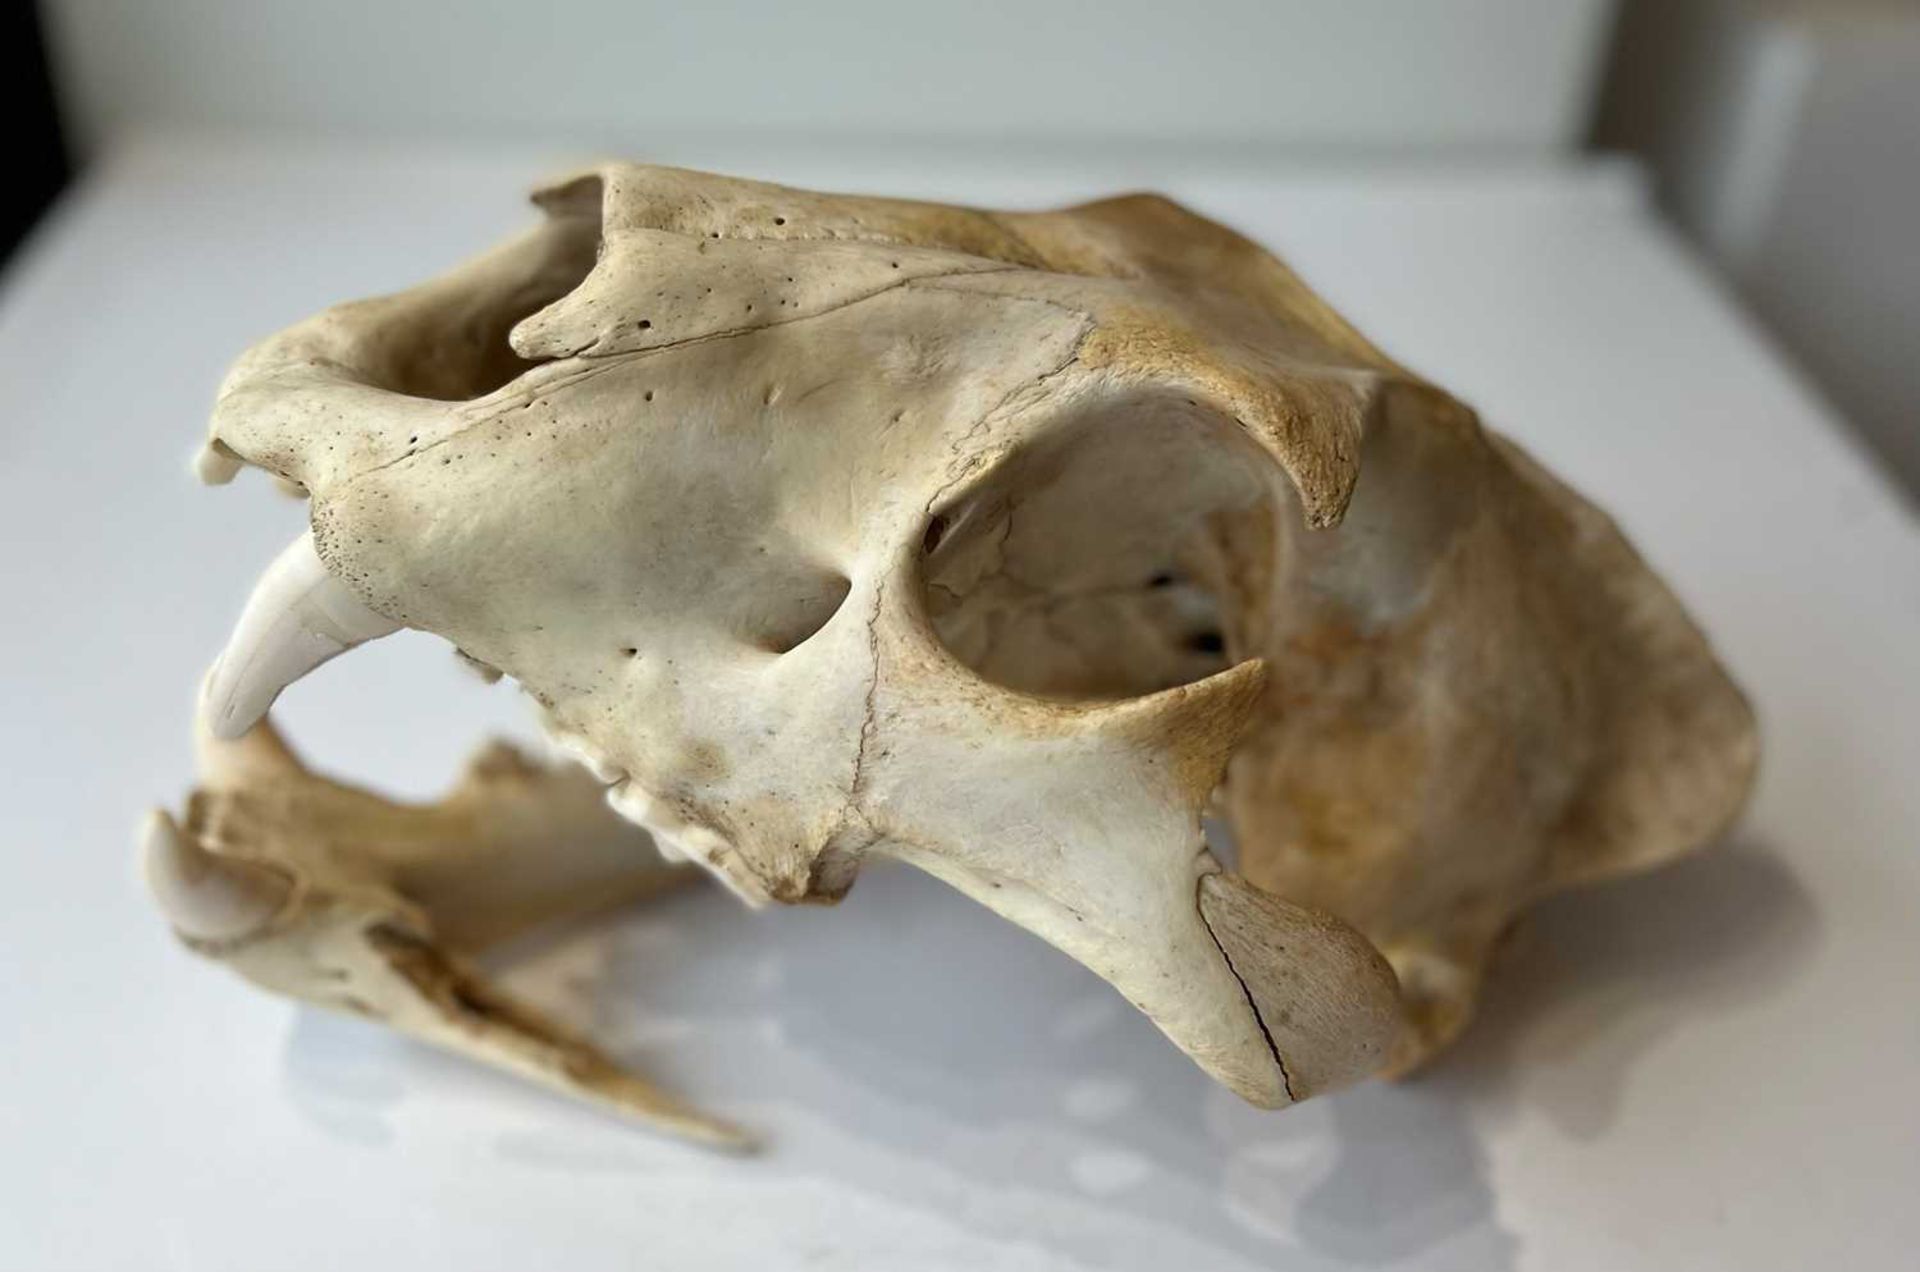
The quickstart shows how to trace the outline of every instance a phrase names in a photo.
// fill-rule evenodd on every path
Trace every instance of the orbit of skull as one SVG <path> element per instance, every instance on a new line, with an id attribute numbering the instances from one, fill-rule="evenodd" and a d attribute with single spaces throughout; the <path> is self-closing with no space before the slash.
<path id="1" fill-rule="evenodd" d="M 245 353 L 222 386 L 201 471 L 215 482 L 255 465 L 310 497 L 311 528 L 268 568 L 203 689 L 200 786 L 181 815 L 154 814 L 143 856 L 161 906 L 187 944 L 274 991 L 362 1014 L 673 1131 L 723 1144 L 740 1133 L 660 1091 L 581 1036 L 491 986 L 467 956 L 515 931 L 655 891 L 696 861 L 750 903 L 837 900 L 875 854 L 917 865 L 1093 969 L 1222 1084 L 1267 1108 L 1423 1062 L 1464 1027 L 1499 937 L 1542 895 L 1664 862 L 1713 839 L 1743 803 L 1757 753 L 1753 716 L 1694 624 L 1606 518 L 1450 397 L 1380 354 L 1264 249 L 1168 200 L 1138 195 L 1032 214 L 825 194 L 665 168 L 613 163 L 538 192 L 544 222 L 498 249 L 413 290 L 329 309 Z M 403 627 L 435 633 L 533 696 L 546 730 L 591 769 L 543 766 L 496 743 L 444 801 L 406 807 L 308 772 L 264 719 L 279 691 L 332 656 Z M 1209 809 L 1231 827 L 1239 869 L 1224 869 L 1201 833 Z"/>

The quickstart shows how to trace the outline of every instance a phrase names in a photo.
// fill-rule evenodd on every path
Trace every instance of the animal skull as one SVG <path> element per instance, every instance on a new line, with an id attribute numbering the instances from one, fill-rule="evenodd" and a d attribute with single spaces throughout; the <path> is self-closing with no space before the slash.
<path id="1" fill-rule="evenodd" d="M 367 963 L 367 933 L 382 929 L 441 959 L 474 914 L 508 907 L 530 873 L 570 885 L 535 890 L 543 914 L 596 878 L 618 893 L 628 875 L 576 860 L 526 827 L 403 810 L 329 785 L 359 811 L 345 821 L 293 792 L 317 782 L 292 762 L 235 766 L 222 747 L 284 755 L 258 724 L 279 689 L 333 654 L 402 626 L 439 633 L 477 664 L 511 675 L 539 702 L 547 729 L 591 766 L 618 811 L 755 903 L 837 900 L 871 852 L 908 860 L 1050 942 L 1112 983 L 1209 1073 L 1255 1104 L 1274 1107 L 1427 1057 L 1462 1027 L 1495 941 L 1543 893 L 1662 862 L 1715 836 L 1742 803 L 1757 752 L 1751 713 L 1679 606 L 1604 517 L 1440 391 L 1389 361 L 1260 247 L 1161 198 L 1136 195 L 1054 212 L 1012 214 L 797 190 L 664 168 L 614 164 L 537 193 L 544 225 L 416 290 L 329 310 L 246 353 L 222 387 L 204 471 L 217 480 L 250 463 L 311 494 L 311 532 L 269 569 L 208 685 L 211 772 L 197 808 L 265 799 L 280 816 L 242 836 L 214 815 L 156 824 L 149 855 L 217 888 L 161 890 L 182 932 L 272 987 L 311 997 L 331 940 L 392 980 L 392 949 Z M 455 1046 L 471 1037 L 403 988 L 362 1004 Z M 1201 817 L 1219 791 L 1243 873 L 1226 872 L 1202 840 Z M 304 886 L 347 935 L 307 936 L 286 894 Z M 652 1092 L 629 1107 L 680 1129 L 713 1129 Z M 435 884 L 395 874 L 396 838 Z M 242 952 L 264 939 L 274 971 L 248 967 Z M 419 816 L 441 819 L 426 837 L 397 829 Z M 659 870 L 633 842 L 633 870 Z"/>

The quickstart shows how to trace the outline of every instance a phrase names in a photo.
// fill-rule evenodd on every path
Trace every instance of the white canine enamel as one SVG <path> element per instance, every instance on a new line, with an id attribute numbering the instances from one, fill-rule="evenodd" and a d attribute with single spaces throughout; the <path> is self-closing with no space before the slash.
<path id="1" fill-rule="evenodd" d="M 263 718 L 281 691 L 327 661 L 349 649 L 398 630 L 401 625 L 374 611 L 331 575 L 320 560 L 310 532 L 303 534 L 268 567 L 256 586 L 225 649 L 209 675 L 202 707 L 208 728 L 218 737 L 231 739 L 243 735 Z"/>
<path id="2" fill-rule="evenodd" d="M 180 831 L 167 813 L 151 812 L 141 832 L 141 867 L 146 884 L 173 927 L 184 937 L 206 941 L 233 941 L 250 937 L 265 928 L 282 909 L 294 886 L 285 876 L 264 866 L 213 856 Z"/>

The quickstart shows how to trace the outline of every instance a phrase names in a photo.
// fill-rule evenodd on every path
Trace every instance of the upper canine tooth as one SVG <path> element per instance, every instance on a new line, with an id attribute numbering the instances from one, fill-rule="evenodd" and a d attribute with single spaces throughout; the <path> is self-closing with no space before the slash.
<path id="1" fill-rule="evenodd" d="M 274 560 L 258 582 L 224 651 L 210 673 L 202 706 L 208 728 L 216 737 L 235 738 L 249 731 L 266 713 L 281 691 L 321 664 L 355 646 L 397 631 L 401 625 L 371 609 L 325 569 L 309 532 L 303 534 Z"/>

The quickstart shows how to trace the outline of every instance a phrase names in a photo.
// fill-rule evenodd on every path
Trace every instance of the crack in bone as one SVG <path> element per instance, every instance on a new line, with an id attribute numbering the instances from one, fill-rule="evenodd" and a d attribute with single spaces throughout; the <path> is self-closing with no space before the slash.
<path id="1" fill-rule="evenodd" d="M 881 655 L 878 630 L 886 592 L 886 584 L 884 580 L 876 582 L 874 601 L 866 623 L 867 642 L 869 654 L 869 673 L 848 786 L 847 812 L 856 817 L 871 832 L 875 829 L 861 802 L 868 749 L 877 726 L 876 703 L 881 677 Z"/>
<path id="2" fill-rule="evenodd" d="M 560 389 L 574 387 L 598 375 L 642 359 L 821 319 L 896 291 L 921 286 L 942 278 L 1018 271 L 1017 265 L 984 269 L 966 269 L 896 281 L 805 314 L 691 336 L 640 349 L 596 353 L 590 346 L 536 365 L 511 383 L 520 387 L 509 396 L 487 395 L 485 413 L 477 413 L 471 404 L 463 404 L 454 414 L 467 417 L 462 423 L 424 446 L 412 447 L 401 454 L 357 470 L 334 483 L 336 489 L 343 489 L 357 480 L 434 451 L 476 429 L 501 420 L 509 411 L 521 409 Z M 582 364 L 567 373 L 540 375 L 544 371 L 565 367 L 570 361 Z M 930 286 L 926 289 L 958 291 Z"/>
<path id="3" fill-rule="evenodd" d="M 1239 985 L 1253 1018 L 1279 1072 L 1283 1088 L 1290 1102 L 1298 1102 L 1286 1063 L 1276 1042 L 1245 979 L 1241 974 L 1200 906 L 1195 902 L 1202 922 L 1227 968 Z"/>

